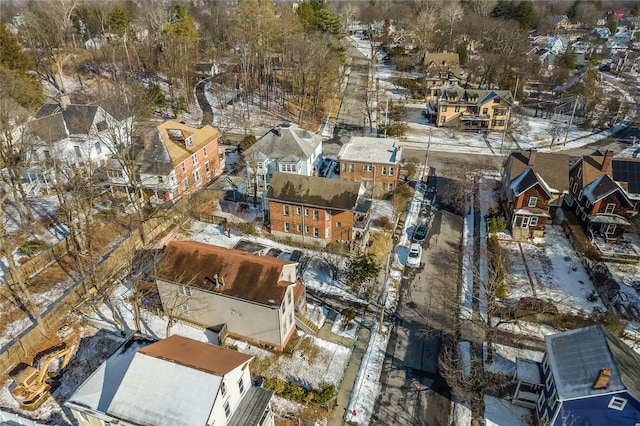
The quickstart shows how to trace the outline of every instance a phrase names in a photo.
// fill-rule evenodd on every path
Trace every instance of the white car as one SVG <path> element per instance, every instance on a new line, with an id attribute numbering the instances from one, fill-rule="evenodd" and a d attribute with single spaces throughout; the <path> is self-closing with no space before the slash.
<path id="1" fill-rule="evenodd" d="M 422 250 L 421 246 L 417 243 L 411 244 L 406 263 L 406 267 L 410 267 L 417 268 L 420 266 L 421 260 Z"/>

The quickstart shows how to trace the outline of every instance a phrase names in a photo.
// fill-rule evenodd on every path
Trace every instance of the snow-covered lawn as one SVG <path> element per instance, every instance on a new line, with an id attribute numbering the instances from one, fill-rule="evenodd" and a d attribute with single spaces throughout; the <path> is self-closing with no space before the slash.
<path id="1" fill-rule="evenodd" d="M 484 396 L 485 408 L 485 426 L 524 426 L 533 424 L 533 414 L 532 410 L 513 405 L 509 401 L 491 396 Z"/>
<path id="2" fill-rule="evenodd" d="M 517 300 L 523 297 L 532 297 L 534 294 L 526 272 L 520 249 L 520 245 L 530 272 L 537 297 L 543 299 L 548 299 L 554 303 L 561 312 L 589 315 L 595 307 L 605 310 L 604 306 L 600 300 L 589 301 L 588 297 L 592 294 L 596 294 L 593 284 L 560 225 L 546 226 L 545 235 L 542 239 L 535 239 L 534 244 L 528 243 L 519 244 L 511 240 L 501 240 L 500 244 L 507 252 L 507 256 L 510 260 L 510 269 L 508 299 Z"/>
<path id="3" fill-rule="evenodd" d="M 505 375 L 509 377 L 514 377 L 516 370 L 516 358 L 521 358 L 541 362 L 543 356 L 543 352 L 517 348 L 500 344 L 493 344 L 493 361 L 490 363 L 487 362 L 487 347 L 485 343 L 483 348 L 485 371 L 501 374 Z"/>
<path id="4" fill-rule="evenodd" d="M 333 323 L 331 331 L 335 334 L 339 336 L 347 338 L 352 340 L 355 339 L 357 330 L 359 329 L 362 319 L 360 316 L 356 316 L 354 320 L 350 321 L 347 327 L 343 326 L 344 317 L 339 313 Z"/>

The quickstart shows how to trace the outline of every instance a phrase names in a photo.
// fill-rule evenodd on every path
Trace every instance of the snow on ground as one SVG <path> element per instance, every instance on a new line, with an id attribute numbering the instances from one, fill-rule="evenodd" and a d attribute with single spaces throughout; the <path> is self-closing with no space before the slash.
<path id="1" fill-rule="evenodd" d="M 343 325 L 343 317 L 341 314 L 337 314 L 337 316 L 333 323 L 332 327 L 331 332 L 339 336 L 351 339 L 352 340 L 356 338 L 356 334 L 360 326 L 362 319 L 360 316 L 356 316 L 345 328 Z"/>
<path id="2" fill-rule="evenodd" d="M 471 425 L 472 419 L 472 414 L 470 406 L 470 402 L 467 401 L 463 403 L 455 401 L 453 401 L 452 406 L 451 413 L 452 421 L 451 426 L 466 426 Z"/>
<path id="3" fill-rule="evenodd" d="M 474 266 L 473 268 L 474 248 L 474 209 L 473 211 L 474 199 L 473 184 L 471 184 L 470 192 L 465 197 L 465 212 L 462 239 L 463 252 L 462 263 L 461 304 L 461 309 L 459 315 L 461 319 L 470 319 L 472 314 L 473 280 Z"/>
<path id="4" fill-rule="evenodd" d="M 508 401 L 491 396 L 484 396 L 485 407 L 485 411 L 484 415 L 485 419 L 485 426 L 523 426 L 533 424 L 533 414 L 532 410 L 517 406 L 512 404 Z"/>
<path id="5" fill-rule="evenodd" d="M 308 417 L 304 415 L 307 406 L 275 395 L 272 396 L 272 410 L 276 416 L 284 418 L 300 418 L 305 417 L 304 425 L 313 426 L 327 426 L 327 418 L 316 420 L 312 423 L 310 421 Z"/>
<path id="6" fill-rule="evenodd" d="M 319 329 L 324 325 L 328 313 L 328 309 L 314 305 L 310 303 L 306 303 L 306 310 L 304 315 Z"/>
<path id="7" fill-rule="evenodd" d="M 606 310 L 599 298 L 592 302 L 587 299 L 592 294 L 596 294 L 593 284 L 568 239 L 559 225 L 546 226 L 545 237 L 534 240 L 535 244 L 525 243 L 520 244 L 534 283 L 535 293 L 538 298 L 551 300 L 561 312 L 567 312 L 575 314 L 590 314 L 595 307 Z M 508 299 L 517 300 L 523 297 L 532 297 L 534 294 L 528 279 L 518 243 L 511 241 L 500 240 L 500 244 L 507 252 L 510 263 L 509 288 Z"/>
<path id="8" fill-rule="evenodd" d="M 543 352 L 512 347 L 500 344 L 493 344 L 493 361 L 490 363 L 487 362 L 487 346 L 485 342 L 483 346 L 483 350 L 485 371 L 505 375 L 510 377 L 514 377 L 516 370 L 516 358 L 521 358 L 535 361 L 542 362 Z"/>
<path id="9" fill-rule="evenodd" d="M 508 333 L 517 334 L 537 339 L 539 339 L 544 336 L 560 333 L 562 330 L 557 329 L 548 325 L 523 321 L 514 321 L 512 322 L 496 324 L 497 328 Z"/>

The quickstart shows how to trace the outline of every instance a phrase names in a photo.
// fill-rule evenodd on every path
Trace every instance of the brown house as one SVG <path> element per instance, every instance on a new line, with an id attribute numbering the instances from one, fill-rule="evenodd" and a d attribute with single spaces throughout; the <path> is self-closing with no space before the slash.
<path id="1" fill-rule="evenodd" d="M 569 182 L 570 187 L 569 194 L 565 199 L 565 207 L 575 213 L 578 219 L 584 226 L 588 233 L 601 236 L 608 242 L 615 242 L 622 238 L 626 227 L 630 225 L 629 221 L 631 217 L 637 214 L 640 207 L 640 159 L 630 158 L 614 158 L 612 152 L 608 151 L 603 154 L 599 152 L 591 156 L 584 156 L 571 168 Z"/>
<path id="2" fill-rule="evenodd" d="M 367 241 L 371 201 L 359 197 L 361 182 L 296 175 L 275 172 L 266 196 L 271 233 L 279 238 L 288 238 L 295 241 L 323 246 L 333 242 L 345 242 L 353 244 L 363 244 Z"/>
<path id="3" fill-rule="evenodd" d="M 556 210 L 561 204 L 564 196 L 568 190 L 569 157 L 565 154 L 547 153 L 540 153 L 535 150 L 512 152 L 502 165 L 502 181 L 501 200 L 514 239 L 519 240 L 542 236 L 546 225 L 553 219 Z"/>
<path id="4" fill-rule="evenodd" d="M 430 53 L 426 53 L 423 61 L 425 77 L 424 79 L 426 88 L 428 89 L 435 86 L 443 86 L 457 83 L 459 80 L 460 71 L 459 66 L 459 55 L 456 53 Z"/>
<path id="5" fill-rule="evenodd" d="M 399 168 L 402 152 L 397 138 L 352 137 L 349 142 L 342 147 L 338 155 L 340 163 L 340 179 L 345 179 L 363 182 L 367 190 L 375 198 L 391 192 L 397 187 Z"/>
<path id="6" fill-rule="evenodd" d="M 259 256 L 243 251 L 224 248 L 197 242 L 175 241 L 168 244 L 154 272 L 156 282 L 164 310 L 168 315 L 206 327 L 226 327 L 228 334 L 241 339 L 282 350 L 295 330 L 296 313 L 304 310 L 306 294 L 304 286 L 297 278 L 297 263 L 267 256 Z"/>

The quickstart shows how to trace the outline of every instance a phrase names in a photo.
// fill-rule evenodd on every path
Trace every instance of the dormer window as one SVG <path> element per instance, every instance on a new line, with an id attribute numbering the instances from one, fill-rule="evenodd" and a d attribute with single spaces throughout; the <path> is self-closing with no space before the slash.
<path id="1" fill-rule="evenodd" d="M 189 148 L 190 147 L 192 146 L 193 142 L 192 143 L 192 139 L 191 137 L 187 137 L 185 140 L 185 147 Z"/>

